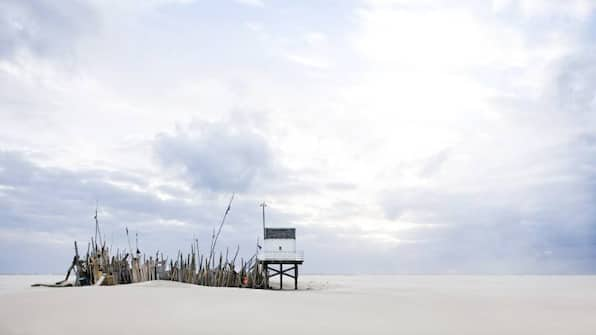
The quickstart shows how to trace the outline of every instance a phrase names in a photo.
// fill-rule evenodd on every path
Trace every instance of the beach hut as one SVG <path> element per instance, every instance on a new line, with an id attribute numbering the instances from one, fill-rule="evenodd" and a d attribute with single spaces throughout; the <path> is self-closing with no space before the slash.
<path id="1" fill-rule="evenodd" d="M 296 250 L 296 228 L 264 228 L 264 242 L 262 247 L 257 256 L 257 260 L 262 266 L 265 282 L 265 288 L 269 288 L 269 279 L 276 276 L 280 277 L 280 289 L 283 289 L 283 277 L 286 276 L 294 279 L 294 288 L 297 289 L 298 285 L 298 266 L 303 264 L 304 259 L 302 251 Z M 279 269 L 276 268 L 278 265 Z"/>

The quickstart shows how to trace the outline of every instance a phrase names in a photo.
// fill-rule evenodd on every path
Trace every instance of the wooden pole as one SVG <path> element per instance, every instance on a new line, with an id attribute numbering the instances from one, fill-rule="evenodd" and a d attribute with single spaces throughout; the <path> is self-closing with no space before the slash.
<path id="1" fill-rule="evenodd" d="M 265 271 L 265 289 L 269 289 L 269 276 L 268 272 L 269 268 L 268 263 L 264 262 L 263 264 Z"/>
<path id="2" fill-rule="evenodd" d="M 218 237 L 219 237 L 224 224 L 227 216 L 231 208 L 231 205 L 234 198 L 235 193 L 233 193 L 231 197 L 221 222 L 218 229 L 216 236 L 215 234 L 212 240 L 210 256 L 214 257 L 214 254 Z"/>

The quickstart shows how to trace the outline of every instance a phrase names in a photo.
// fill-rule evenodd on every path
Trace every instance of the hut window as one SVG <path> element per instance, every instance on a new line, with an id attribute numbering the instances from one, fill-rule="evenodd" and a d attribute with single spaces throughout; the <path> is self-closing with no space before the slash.
<path id="1" fill-rule="evenodd" d="M 295 228 L 266 228 L 265 231 L 265 239 L 295 239 Z"/>

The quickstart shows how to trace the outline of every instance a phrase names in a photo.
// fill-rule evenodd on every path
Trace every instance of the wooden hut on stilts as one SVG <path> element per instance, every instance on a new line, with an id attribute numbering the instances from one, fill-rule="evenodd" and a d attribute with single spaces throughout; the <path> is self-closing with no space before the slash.
<path id="1" fill-rule="evenodd" d="M 279 287 L 283 290 L 283 277 L 286 276 L 294 280 L 294 289 L 298 289 L 298 266 L 303 264 L 304 260 L 303 252 L 296 250 L 296 228 L 267 228 L 265 225 L 265 210 L 266 204 L 262 202 L 263 212 L 263 226 L 264 242 L 260 251 L 257 255 L 257 261 L 262 270 L 264 281 L 264 288 L 268 289 L 271 288 L 269 279 L 279 275 Z"/>

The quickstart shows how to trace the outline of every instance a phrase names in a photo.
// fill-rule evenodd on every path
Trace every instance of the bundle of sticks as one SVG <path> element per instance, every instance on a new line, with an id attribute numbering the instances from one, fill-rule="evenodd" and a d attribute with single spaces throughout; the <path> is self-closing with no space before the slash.
<path id="1" fill-rule="evenodd" d="M 217 259 L 212 255 L 208 257 L 200 253 L 196 245 L 191 245 L 191 252 L 185 255 L 179 251 L 176 259 L 168 259 L 158 252 L 153 256 L 147 257 L 139 252 L 132 256 L 130 252 L 122 252 L 117 249 L 114 255 L 110 255 L 110 248 L 104 245 L 99 245 L 93 241 L 93 248 L 88 247 L 88 251 L 83 258 L 79 254 L 77 242 L 75 241 L 75 255 L 63 281 L 50 284 L 35 284 L 32 286 L 64 287 L 69 286 L 113 285 L 133 283 L 156 280 L 169 280 L 205 286 L 261 288 L 265 285 L 261 267 L 254 255 L 246 261 L 241 257 L 238 263 L 239 247 L 237 247 L 233 257 L 229 257 L 229 249 L 226 249 L 225 257 L 221 252 Z M 69 281 L 70 275 L 74 274 L 74 281 Z"/>
<path id="2" fill-rule="evenodd" d="M 213 229 L 209 255 L 202 255 L 199 251 L 198 240 L 193 241 L 190 253 L 185 255 L 179 250 L 176 259 L 168 259 L 158 252 L 148 258 L 138 249 L 138 234 L 136 238 L 136 251 L 132 249 L 127 227 L 128 250 L 121 251 L 117 248 L 115 254 L 111 256 L 112 249 L 102 240 L 98 218 L 97 207 L 95 213 L 95 236 L 87 246 L 87 251 L 84 257 L 80 256 L 76 240 L 74 244 L 75 255 L 63 281 L 50 284 L 34 284 L 31 286 L 65 287 L 70 286 L 113 285 L 133 283 L 156 280 L 169 280 L 206 286 L 263 288 L 265 284 L 262 265 L 257 262 L 256 253 L 247 260 L 241 258 L 237 269 L 237 260 L 239 253 L 239 245 L 232 258 L 229 257 L 229 249 L 226 249 L 225 258 L 221 252 L 216 260 L 215 253 L 217 242 L 234 198 L 233 193 L 217 231 Z M 75 277 L 74 281 L 68 281 L 72 272 Z"/>

